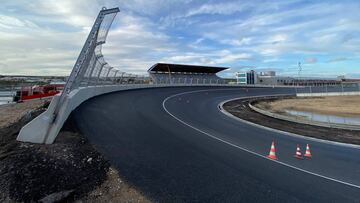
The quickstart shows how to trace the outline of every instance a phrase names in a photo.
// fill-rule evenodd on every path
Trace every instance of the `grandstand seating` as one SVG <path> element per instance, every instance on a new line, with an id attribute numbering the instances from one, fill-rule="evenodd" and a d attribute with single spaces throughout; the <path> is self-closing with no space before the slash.
<path id="1" fill-rule="evenodd" d="M 216 73 L 228 68 L 219 67 L 199 66 L 192 65 L 170 64 L 158 63 L 151 67 L 148 71 L 153 83 L 158 84 L 223 84 L 224 80 L 216 75 Z"/>

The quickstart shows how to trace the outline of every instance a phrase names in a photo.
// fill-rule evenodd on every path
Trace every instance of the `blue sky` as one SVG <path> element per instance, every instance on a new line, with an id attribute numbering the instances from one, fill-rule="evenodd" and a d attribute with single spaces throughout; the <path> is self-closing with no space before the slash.
<path id="1" fill-rule="evenodd" d="M 223 66 L 232 67 L 221 76 L 232 77 L 234 72 L 248 69 L 263 70 L 273 70 L 282 75 L 296 75 L 298 62 L 302 63 L 302 76 L 316 76 L 333 77 L 339 75 L 360 78 L 360 1 L 301 1 L 295 0 L 273 1 L 239 1 L 151 0 L 124 0 L 120 1 L 86 0 L 9 0 L 0 3 L 0 74 L 53 75 L 65 75 L 69 74 L 97 14 L 101 7 L 118 7 L 122 10 L 116 17 L 103 50 L 106 59 L 112 66 L 131 73 L 142 74 L 154 63 L 161 62 Z"/>

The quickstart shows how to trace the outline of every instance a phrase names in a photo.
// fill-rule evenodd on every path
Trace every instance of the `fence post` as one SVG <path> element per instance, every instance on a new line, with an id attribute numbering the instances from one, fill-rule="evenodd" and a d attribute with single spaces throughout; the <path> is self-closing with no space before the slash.
<path id="1" fill-rule="evenodd" d="M 95 85 L 96 87 L 98 83 L 100 78 L 101 73 L 103 69 L 103 67 L 108 63 L 105 63 L 101 65 L 99 72 L 97 76 L 97 79 Z"/>
<path id="2" fill-rule="evenodd" d="M 87 83 L 88 87 L 90 82 L 91 84 L 91 80 L 93 73 L 93 72 L 96 66 L 97 61 L 100 57 L 104 57 L 101 55 L 95 55 L 95 60 L 92 66 L 90 71 L 89 76 Z"/>
<path id="3" fill-rule="evenodd" d="M 23 89 L 23 85 L 21 82 L 20 91 L 20 98 L 21 99 L 17 100 L 21 102 L 22 100 Z"/>
<path id="4" fill-rule="evenodd" d="M 113 68 L 114 67 L 109 67 L 108 71 L 105 78 L 105 83 L 108 79 L 108 77 L 110 72 Z"/>
<path id="5" fill-rule="evenodd" d="M 119 71 L 120 70 L 116 70 L 114 76 L 113 83 L 116 84 L 116 76 Z"/>
<path id="6" fill-rule="evenodd" d="M 122 84 L 123 77 L 125 73 L 126 72 L 122 72 L 121 77 L 119 81 L 120 84 Z"/>

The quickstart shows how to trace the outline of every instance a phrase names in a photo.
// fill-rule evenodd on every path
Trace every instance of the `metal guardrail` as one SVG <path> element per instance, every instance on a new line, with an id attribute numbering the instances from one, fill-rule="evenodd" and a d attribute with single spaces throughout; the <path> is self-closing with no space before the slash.
<path id="1" fill-rule="evenodd" d="M 360 92 L 360 82 L 348 82 L 338 85 L 327 85 L 309 86 L 300 87 L 296 86 L 292 86 L 295 88 L 295 92 L 298 94 L 305 94 L 322 93 L 326 94 L 331 93 L 353 92 Z"/>
<path id="2" fill-rule="evenodd" d="M 16 92 L 7 91 L 1 92 L 0 90 L 0 98 L 3 97 L 14 97 L 16 94 Z"/>
<path id="3" fill-rule="evenodd" d="M 360 92 L 356 92 L 350 91 L 348 92 L 346 91 L 342 92 L 326 92 L 320 93 L 322 92 L 314 93 L 296 93 L 297 97 L 317 97 L 334 96 L 353 96 L 360 95 Z"/>
<path id="4" fill-rule="evenodd" d="M 315 121 L 302 119 L 300 118 L 287 116 L 274 113 L 258 108 L 252 105 L 253 104 L 251 103 L 255 101 L 251 101 L 249 103 L 249 107 L 256 112 L 274 118 L 291 122 L 294 122 L 304 124 L 317 126 L 331 128 L 343 129 L 350 130 L 360 130 L 360 125 L 342 124 L 330 123 L 329 121 L 328 123 Z"/>

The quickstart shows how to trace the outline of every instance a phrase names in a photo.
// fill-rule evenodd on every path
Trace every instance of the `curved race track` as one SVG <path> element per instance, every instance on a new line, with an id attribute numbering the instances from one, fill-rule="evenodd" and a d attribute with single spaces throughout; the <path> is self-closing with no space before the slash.
<path id="1" fill-rule="evenodd" d="M 247 124 L 223 114 L 218 107 L 219 103 L 232 98 L 253 96 L 283 94 L 294 94 L 294 90 L 290 88 L 250 88 L 196 87 L 179 87 L 177 88 L 165 88 L 143 89 L 112 93 L 93 98 L 82 104 L 73 114 L 79 128 L 102 153 L 109 159 L 126 181 L 133 185 L 151 199 L 162 202 L 188 201 L 217 202 L 248 202 L 253 201 L 270 202 L 360 202 L 360 148 L 344 146 L 286 135 Z M 304 149 L 306 143 L 310 144 L 313 156 L 312 160 L 298 160 L 293 157 L 297 143 Z M 275 140 L 278 162 L 266 159 L 272 140 Z"/>

